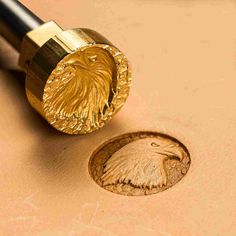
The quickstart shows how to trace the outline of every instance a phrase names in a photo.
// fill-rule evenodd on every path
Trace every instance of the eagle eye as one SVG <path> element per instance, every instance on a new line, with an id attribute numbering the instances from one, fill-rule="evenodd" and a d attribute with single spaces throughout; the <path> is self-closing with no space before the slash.
<path id="1" fill-rule="evenodd" d="M 153 147 L 159 147 L 161 145 L 156 144 L 158 143 L 152 142 L 151 145 Z"/>
<path id="2" fill-rule="evenodd" d="M 97 55 L 92 55 L 94 56 L 90 56 L 88 57 L 91 62 L 95 62 L 97 59 Z"/>

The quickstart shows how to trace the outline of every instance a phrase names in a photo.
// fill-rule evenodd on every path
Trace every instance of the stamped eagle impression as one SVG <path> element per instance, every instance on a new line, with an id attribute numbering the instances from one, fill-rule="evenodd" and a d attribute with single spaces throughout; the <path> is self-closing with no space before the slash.
<path id="1" fill-rule="evenodd" d="M 165 190 L 171 187 L 181 180 L 187 172 L 191 163 L 190 154 L 186 147 L 176 139 L 167 135 L 154 132 L 138 132 L 121 135 L 105 143 L 92 154 L 89 164 L 89 170 L 90 174 L 97 184 L 105 189 L 118 194 L 133 196 L 138 196 L 154 194 Z"/>

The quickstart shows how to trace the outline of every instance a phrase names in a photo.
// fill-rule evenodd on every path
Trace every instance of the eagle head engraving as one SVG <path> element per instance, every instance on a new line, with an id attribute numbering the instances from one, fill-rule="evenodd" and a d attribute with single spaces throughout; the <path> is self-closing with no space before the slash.
<path id="1" fill-rule="evenodd" d="M 160 138 L 144 138 L 130 143 L 126 145 L 112 155 L 106 162 L 104 166 L 104 174 L 99 178 L 104 186 L 117 184 L 118 183 L 129 184 L 135 187 L 144 188 L 164 187 L 167 183 L 167 177 L 166 172 L 164 166 L 164 161 L 173 158 L 182 161 L 185 155 L 183 149 L 176 143 L 172 141 Z"/>
<path id="2" fill-rule="evenodd" d="M 103 116 L 104 109 L 109 106 L 109 97 L 112 90 L 112 80 L 114 76 L 116 66 L 114 61 L 108 52 L 104 49 L 93 47 L 82 50 L 69 55 L 62 65 L 63 69 L 57 71 L 56 77 L 59 81 L 59 85 L 53 94 L 50 100 L 50 108 L 59 116 L 70 118 L 76 117 L 83 126 L 94 127 L 99 126 L 99 118 Z"/>

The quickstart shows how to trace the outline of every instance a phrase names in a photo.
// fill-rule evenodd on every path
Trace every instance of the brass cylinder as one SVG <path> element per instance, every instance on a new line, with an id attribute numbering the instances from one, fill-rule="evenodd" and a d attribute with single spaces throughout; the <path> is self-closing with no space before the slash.
<path id="1" fill-rule="evenodd" d="M 123 105 L 128 97 L 131 80 L 131 73 L 128 61 L 124 54 L 105 38 L 101 35 L 93 30 L 81 28 L 63 31 L 55 22 L 50 21 L 27 33 L 22 43 L 21 52 L 19 63 L 26 73 L 26 91 L 27 97 L 32 107 L 44 117 L 54 128 L 65 133 L 72 134 L 82 134 L 89 133 L 102 127 L 116 114 Z"/>

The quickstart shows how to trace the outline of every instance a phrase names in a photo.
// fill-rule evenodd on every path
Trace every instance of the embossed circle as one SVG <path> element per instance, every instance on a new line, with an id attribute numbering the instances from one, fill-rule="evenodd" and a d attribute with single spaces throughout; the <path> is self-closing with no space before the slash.
<path id="1" fill-rule="evenodd" d="M 164 134 L 153 132 L 136 132 L 122 135 L 114 138 L 101 145 L 91 156 L 89 164 L 89 172 L 94 181 L 103 188 L 114 193 L 131 196 L 140 196 L 154 194 L 165 190 L 171 187 L 181 180 L 185 176 L 189 169 L 191 162 L 189 151 L 187 149 L 181 142 L 174 138 Z"/>
<path id="2" fill-rule="evenodd" d="M 112 46 L 100 44 L 96 44 L 83 47 L 72 53 L 66 56 L 60 61 L 52 72 L 48 79 L 44 90 L 43 99 L 43 108 L 46 118 L 50 124 L 60 131 L 71 134 L 82 134 L 89 133 L 100 128 L 112 118 L 119 110 L 123 105 L 128 97 L 131 80 L 130 68 L 127 60 L 123 53 L 116 48 Z"/>

